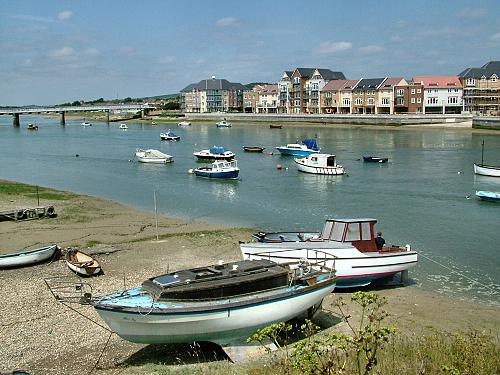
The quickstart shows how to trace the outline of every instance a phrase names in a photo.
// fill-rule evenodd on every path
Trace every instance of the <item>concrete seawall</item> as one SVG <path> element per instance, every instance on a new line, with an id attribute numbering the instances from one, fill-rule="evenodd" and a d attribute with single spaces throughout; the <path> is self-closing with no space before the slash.
<path id="1" fill-rule="evenodd" d="M 302 122 L 324 124 L 340 124 L 397 126 L 410 125 L 438 125 L 464 127 L 471 127 L 473 116 L 469 114 L 451 115 L 343 115 L 339 114 L 331 115 L 312 115 L 274 114 L 254 114 L 232 113 L 186 113 L 186 118 L 199 119 L 217 120 L 225 118 L 230 121 L 279 122 Z"/>
<path id="2" fill-rule="evenodd" d="M 483 129 L 487 129 L 500 130 L 500 117 L 474 117 L 472 121 L 472 127 L 474 128 Z"/>

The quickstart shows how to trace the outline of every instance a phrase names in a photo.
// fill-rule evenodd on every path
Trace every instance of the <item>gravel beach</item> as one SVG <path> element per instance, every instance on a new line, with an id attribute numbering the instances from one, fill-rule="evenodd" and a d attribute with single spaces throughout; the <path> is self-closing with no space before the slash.
<path id="1" fill-rule="evenodd" d="M 149 277 L 178 269 L 240 259 L 239 241 L 249 241 L 251 229 L 216 226 L 198 222 L 190 222 L 159 216 L 156 230 L 155 215 L 108 201 L 87 196 L 69 194 L 63 199 L 39 202 L 43 205 L 54 205 L 58 217 L 18 222 L 8 221 L 0 222 L 0 253 L 15 252 L 28 247 L 33 248 L 52 243 L 58 244 L 61 248 L 76 247 L 96 257 L 104 269 L 104 275 L 86 279 L 92 286 L 95 295 L 120 289 L 136 286 Z M 26 369 L 32 374 L 82 374 L 92 370 L 110 336 L 109 332 L 55 301 L 44 283 L 44 277 L 63 276 L 78 281 L 77 277 L 60 260 L 24 268 L 0 270 L 0 326 L 2 341 L 0 348 L 0 372 L 15 369 Z M 382 287 L 375 291 L 388 299 L 387 309 L 391 314 L 390 320 L 400 331 L 418 334 L 431 327 L 449 331 L 475 329 L 497 335 L 500 327 L 499 308 L 449 299 L 445 296 L 421 290 L 417 284 L 401 287 Z M 151 373 L 145 364 L 153 362 L 176 365 L 200 362 L 191 357 L 187 345 L 164 347 L 131 344 L 112 334 L 93 374 L 142 374 Z M 332 304 L 338 297 L 349 300 L 349 293 L 334 293 L 326 299 L 318 319 L 335 323 L 339 321 Z M 37 205 L 36 199 L 19 196 L 1 196 L 0 210 L 16 207 L 33 207 Z M 75 305 L 76 310 L 99 323 L 103 323 L 91 307 Z M 217 348 L 207 345 L 205 360 L 210 361 L 224 356 Z M 331 324 L 330 329 L 343 329 L 342 324 Z M 216 354 L 207 354 L 215 349 Z"/>

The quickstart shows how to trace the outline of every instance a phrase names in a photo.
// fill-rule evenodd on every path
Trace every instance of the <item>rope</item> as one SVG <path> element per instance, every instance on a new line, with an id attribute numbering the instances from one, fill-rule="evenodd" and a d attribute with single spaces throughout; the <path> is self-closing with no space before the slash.
<path id="1" fill-rule="evenodd" d="M 61 302 L 61 304 L 88 320 L 102 328 L 107 331 L 111 333 L 115 333 L 108 328 L 109 327 L 104 326 L 85 315 L 80 312 L 67 304 L 63 302 Z"/>
<path id="2" fill-rule="evenodd" d="M 105 345 L 102 350 L 99 356 L 99 357 L 92 368 L 89 372 L 89 374 L 91 374 L 97 366 L 104 353 L 105 350 L 110 340 L 113 333 L 114 332 L 110 332 L 110 335 L 109 335 Z"/>
<path id="3" fill-rule="evenodd" d="M 495 290 L 494 290 L 492 286 L 489 286 L 469 277 L 464 274 L 454 270 L 451 268 L 436 261 L 425 255 L 420 252 L 418 254 L 428 260 L 448 270 L 453 273 L 457 274 L 467 279 L 472 282 L 480 285 L 495 292 L 497 291 Z"/>

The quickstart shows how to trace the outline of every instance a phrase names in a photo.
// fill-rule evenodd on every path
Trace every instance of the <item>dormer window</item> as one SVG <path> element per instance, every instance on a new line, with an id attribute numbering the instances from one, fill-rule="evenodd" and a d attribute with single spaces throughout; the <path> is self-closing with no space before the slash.
<path id="1" fill-rule="evenodd" d="M 493 74 L 490 79 L 492 83 L 493 82 L 497 82 L 498 77 L 494 74 Z"/>

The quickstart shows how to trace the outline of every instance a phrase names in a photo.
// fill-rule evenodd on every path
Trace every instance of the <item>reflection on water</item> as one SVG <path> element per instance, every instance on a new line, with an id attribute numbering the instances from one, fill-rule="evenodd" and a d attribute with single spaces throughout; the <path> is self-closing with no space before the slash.
<path id="1" fill-rule="evenodd" d="M 500 205 L 481 202 L 473 197 L 476 190 L 500 191 L 500 179 L 474 175 L 472 164 L 480 161 L 482 139 L 487 145 L 487 160 L 500 165 L 500 137 L 487 134 L 448 130 L 325 128 L 321 126 L 296 126 L 275 130 L 259 125 L 233 124 L 232 129 L 219 129 L 212 123 L 196 123 L 189 127 L 174 129 L 182 140 L 173 143 L 161 141 L 158 134 L 174 127 L 175 123 L 153 126 L 128 122 L 129 131 L 123 132 L 116 126 L 95 122 L 92 127 L 84 128 L 80 126 L 81 121 L 68 120 L 66 127 L 61 127 L 56 118 L 21 116 L 22 128 L 13 128 L 11 117 L 0 117 L 0 178 L 45 186 L 108 198 L 143 209 L 153 210 L 152 192 L 157 191 L 159 213 L 168 215 L 266 230 L 318 230 L 326 217 L 373 217 L 378 219 L 377 229 L 382 230 L 388 243 L 411 244 L 412 248 L 438 261 L 439 265 L 421 257 L 419 265 L 409 273 L 421 287 L 471 299 L 497 300 L 500 281 L 498 250 L 500 239 Z M 277 146 L 316 136 L 322 152 L 335 154 L 339 163 L 346 168 L 348 176 L 309 175 L 298 171 L 292 159 L 268 154 Z M 187 172 L 197 164 L 192 151 L 220 145 L 237 154 L 240 177 L 239 181 L 213 181 L 196 177 Z M 138 147 L 157 149 L 174 156 L 174 162 L 166 165 L 150 165 L 130 161 Z M 361 160 L 362 155 L 388 156 L 387 164 L 365 163 Z M 263 154 L 244 153 L 241 148 L 246 145 L 267 147 Z M 39 126 L 39 132 L 31 132 L 26 129 L 27 122 L 36 122 Z"/>

